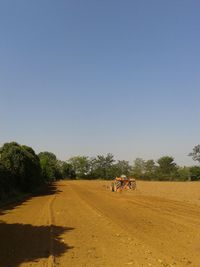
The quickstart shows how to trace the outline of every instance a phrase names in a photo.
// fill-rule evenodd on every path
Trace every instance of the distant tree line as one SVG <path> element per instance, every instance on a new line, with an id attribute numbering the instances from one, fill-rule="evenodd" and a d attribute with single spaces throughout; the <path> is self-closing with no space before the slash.
<path id="1" fill-rule="evenodd" d="M 174 161 L 174 158 L 169 156 L 164 156 L 160 158 L 155 162 L 155 161 L 151 159 L 146 161 L 140 158 L 137 158 L 134 162 L 132 170 L 133 176 L 137 177 L 138 179 L 147 180 L 169 181 L 183 181 L 190 180 L 191 176 L 191 175 L 190 171 L 191 167 L 181 167 L 177 165 Z"/>
<path id="2" fill-rule="evenodd" d="M 100 155 L 94 158 L 90 158 L 85 156 L 78 156 L 70 158 L 67 162 L 73 171 L 74 177 L 72 178 L 81 179 L 111 179 L 122 174 L 133 177 L 143 180 L 172 181 L 190 181 L 188 180 L 196 181 L 200 180 L 200 166 L 185 167 L 181 167 L 176 164 L 173 157 L 169 156 L 164 156 L 155 161 L 153 159 L 147 160 L 140 158 L 136 158 L 132 166 L 128 161 L 122 160 L 115 161 L 113 155 L 109 153 L 106 156 Z"/>
<path id="3" fill-rule="evenodd" d="M 0 149 L 0 201 L 4 200 L 19 194 L 30 193 L 34 191 L 41 186 L 52 182 L 61 179 L 111 179 L 122 174 L 140 179 L 146 180 L 175 181 L 200 180 L 200 166 L 185 167 L 181 167 L 176 164 L 173 157 L 167 156 L 159 158 L 156 162 L 152 159 L 148 160 L 144 160 L 140 158 L 136 158 L 132 166 L 128 161 L 122 160 L 116 161 L 113 155 L 109 153 L 106 155 L 98 155 L 95 157 L 79 156 L 73 157 L 66 161 L 59 161 L 54 154 L 50 152 L 42 152 L 37 155 L 32 148 L 24 145 L 20 145 L 14 141 L 10 143 L 5 143 Z M 189 155 L 196 161 L 200 162 L 200 145 L 197 145 Z"/>

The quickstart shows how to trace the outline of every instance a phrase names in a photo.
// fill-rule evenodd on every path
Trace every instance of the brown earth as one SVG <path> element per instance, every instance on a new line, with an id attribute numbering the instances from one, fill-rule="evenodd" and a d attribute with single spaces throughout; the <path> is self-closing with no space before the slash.
<path id="1" fill-rule="evenodd" d="M 34 266 L 43 267 L 60 266 L 64 267 L 71 266 L 139 266 L 186 267 L 200 267 L 200 183 L 150 182 L 137 182 L 137 191 L 117 193 L 110 192 L 108 188 L 109 183 L 101 181 L 62 181 L 39 195 L 28 199 L 22 203 L 4 208 L 0 212 L 0 267 Z"/>

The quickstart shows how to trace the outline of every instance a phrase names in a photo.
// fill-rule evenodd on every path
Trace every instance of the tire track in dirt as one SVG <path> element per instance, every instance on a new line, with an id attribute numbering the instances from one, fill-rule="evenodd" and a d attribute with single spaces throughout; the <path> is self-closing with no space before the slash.
<path id="1" fill-rule="evenodd" d="M 55 260 L 54 251 L 54 231 L 53 227 L 55 222 L 54 218 L 53 209 L 53 202 L 55 201 L 56 195 L 52 195 L 54 196 L 51 196 L 48 202 L 48 219 L 50 230 L 49 229 L 50 239 L 50 250 L 49 248 L 50 254 L 47 260 L 47 267 L 54 267 Z"/>
<path id="2" fill-rule="evenodd" d="M 63 227 L 59 227 L 54 226 L 55 219 L 54 216 L 54 205 L 57 195 L 53 194 L 48 195 L 48 193 L 40 196 L 35 196 L 25 201 L 20 205 L 6 209 L 5 208 L 0 217 L 1 226 L 0 227 L 0 267 L 27 267 L 31 266 L 44 267 L 50 267 L 54 266 L 54 260 L 55 256 L 54 245 L 58 246 L 56 253 L 58 255 L 64 251 L 65 247 L 60 245 L 59 234 L 65 231 Z"/>
<path id="3" fill-rule="evenodd" d="M 175 264 L 179 266 L 191 266 L 200 267 L 200 262 L 198 256 L 197 250 L 200 244 L 198 237 L 200 236 L 196 230 L 199 225 L 199 207 L 185 203 L 185 205 L 178 201 L 164 200 L 157 198 L 139 197 L 135 196 L 134 200 L 130 200 L 131 196 L 127 196 L 126 194 L 114 194 L 101 190 L 96 190 L 96 188 L 87 188 L 83 182 L 75 183 L 72 185 L 78 193 L 87 203 L 112 220 L 127 231 L 145 245 L 150 245 L 150 249 L 153 253 L 155 258 L 161 258 L 163 262 L 163 266 L 167 266 Z M 169 208 L 167 212 L 163 212 L 169 203 Z"/>
<path id="4" fill-rule="evenodd" d="M 166 266 L 164 267 L 170 266 L 174 266 L 173 264 L 169 265 L 166 262 L 166 260 L 163 254 L 155 255 L 151 247 L 150 247 L 141 240 L 131 234 L 126 228 L 126 224 L 123 225 L 123 224 L 118 221 L 115 220 L 107 214 L 100 208 L 95 205 L 95 203 L 99 203 L 98 197 L 96 197 L 96 193 L 92 192 L 92 193 L 88 190 L 74 183 L 71 187 L 73 191 L 83 204 L 83 205 L 88 207 L 91 211 L 96 213 L 101 219 L 101 222 L 104 222 L 104 225 L 107 225 L 113 229 L 117 230 L 117 235 L 118 237 L 122 237 L 123 241 L 118 240 L 118 245 L 122 245 L 127 247 L 127 249 L 131 247 L 134 248 L 135 252 L 134 263 L 130 261 L 130 265 L 134 264 L 134 266 L 139 266 L 137 267 L 144 266 Z M 93 201 L 93 202 L 87 200 L 89 199 L 87 198 L 91 193 L 94 196 L 93 200 L 96 199 L 97 202 Z M 163 258 L 162 260 L 159 258 Z"/>
<path id="5" fill-rule="evenodd" d="M 78 267 L 121 267 L 125 266 L 144 267 L 200 267 L 199 253 L 200 243 L 200 234 L 198 230 L 200 225 L 200 207 L 182 202 L 144 195 L 140 192 L 116 194 L 106 190 L 105 183 L 98 181 L 63 181 L 57 183 L 57 194 L 33 197 L 21 205 L 2 213 L 1 218 L 0 263 L 0 267 L 65 267 L 69 266 Z M 4 233 L 3 228 L 11 230 Z M 11 249 L 15 254 L 9 254 Z"/>
<path id="6" fill-rule="evenodd" d="M 126 231 L 99 211 L 92 206 L 77 192 L 77 188 L 71 184 L 68 186 L 62 188 L 65 188 L 55 204 L 57 211 L 64 201 L 66 205 L 63 209 L 62 213 L 56 218 L 56 222 L 65 225 L 73 226 L 75 230 L 73 232 L 69 233 L 62 237 L 64 240 L 68 240 L 73 247 L 74 248 L 59 258 L 55 258 L 56 266 L 60 266 L 65 267 L 65 266 L 90 267 L 118 267 L 131 265 L 136 267 L 149 266 L 162 266 L 150 257 L 149 250 L 147 254 L 147 248 L 129 235 Z M 73 203 L 70 209 L 69 203 Z"/>

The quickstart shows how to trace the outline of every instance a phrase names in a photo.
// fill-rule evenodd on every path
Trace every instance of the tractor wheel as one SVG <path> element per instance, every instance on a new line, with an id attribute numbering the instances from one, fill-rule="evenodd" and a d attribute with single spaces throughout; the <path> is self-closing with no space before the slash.
<path id="1" fill-rule="evenodd" d="M 113 193 L 115 190 L 114 182 L 112 182 L 110 188 L 110 189 Z"/>
<path id="2" fill-rule="evenodd" d="M 137 182 L 133 181 L 131 183 L 131 189 L 134 190 L 136 189 L 136 183 Z"/>
<path id="3" fill-rule="evenodd" d="M 117 189 L 117 185 L 118 184 L 114 183 L 114 192 L 117 192 L 118 188 Z"/>

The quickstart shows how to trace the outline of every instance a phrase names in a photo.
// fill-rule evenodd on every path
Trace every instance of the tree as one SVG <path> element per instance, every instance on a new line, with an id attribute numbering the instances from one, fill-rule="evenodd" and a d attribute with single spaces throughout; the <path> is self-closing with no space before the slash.
<path id="1" fill-rule="evenodd" d="M 43 152 L 39 153 L 39 157 L 42 170 L 42 175 L 45 181 L 47 182 L 51 182 L 62 178 L 62 175 L 61 168 L 58 161 L 56 157 L 53 153 L 45 151 L 46 152 Z"/>
<path id="2" fill-rule="evenodd" d="M 63 162 L 62 167 L 62 176 L 65 180 L 65 178 L 74 179 L 76 178 L 76 175 L 75 170 L 74 170 L 72 165 L 66 162 Z"/>
<path id="3" fill-rule="evenodd" d="M 97 157 L 92 159 L 91 160 L 90 173 L 90 177 L 93 178 L 111 179 L 113 178 L 113 163 L 115 162 L 114 157 L 111 153 L 108 153 L 106 156 L 102 155 L 97 155 Z"/>
<path id="4" fill-rule="evenodd" d="M 13 180 L 10 173 L 1 162 L 0 160 L 0 201 L 1 201 L 5 199 L 12 193 L 13 189 Z"/>
<path id="5" fill-rule="evenodd" d="M 194 161 L 198 161 L 200 164 L 200 146 L 198 143 L 198 145 L 194 147 L 192 152 L 188 154 L 190 155 L 188 156 L 191 156 Z"/>
<path id="6" fill-rule="evenodd" d="M 82 179 L 87 178 L 88 173 L 89 175 L 90 166 L 90 162 L 88 158 L 89 157 L 83 156 L 75 156 L 77 157 L 73 157 L 68 160 L 68 162 L 72 167 L 72 168 L 75 172 L 76 177 L 79 179 L 84 178 Z"/>
<path id="7" fill-rule="evenodd" d="M 6 143 L 1 147 L 0 152 L 0 161 L 5 169 L 10 175 L 10 182 L 15 190 L 25 192 L 30 192 L 40 185 L 42 182 L 41 173 L 41 169 L 38 156 L 35 153 L 33 149 L 27 146 L 22 146 L 15 142 Z"/>
<path id="8" fill-rule="evenodd" d="M 192 181 L 199 181 L 200 179 L 200 167 L 198 166 L 194 166 L 190 167 L 190 177 Z"/>
<path id="9" fill-rule="evenodd" d="M 136 158 L 133 165 L 132 172 L 133 176 L 135 176 L 137 178 L 142 178 L 144 176 L 145 172 L 145 161 L 141 158 Z"/>
<path id="10" fill-rule="evenodd" d="M 144 165 L 146 166 L 144 166 L 145 170 L 145 178 L 147 179 L 151 179 L 155 178 L 156 165 L 155 164 L 154 160 L 150 160 L 152 159 L 148 160 L 147 160 Z"/>
<path id="11" fill-rule="evenodd" d="M 190 167 L 183 166 L 185 167 L 178 167 L 178 171 L 177 169 L 178 175 L 178 180 L 183 181 L 191 180 L 190 179 Z"/>
<path id="12" fill-rule="evenodd" d="M 130 175 L 131 171 L 131 167 L 128 161 L 123 160 L 119 160 L 118 162 L 113 165 L 114 172 L 113 175 L 114 173 L 113 177 L 123 175 L 121 174 L 128 176 Z"/>
<path id="13" fill-rule="evenodd" d="M 157 174 L 160 180 L 173 180 L 177 175 L 177 166 L 175 162 L 174 163 L 174 158 L 169 156 L 166 156 L 159 158 L 157 162 L 159 165 L 157 169 Z"/>

